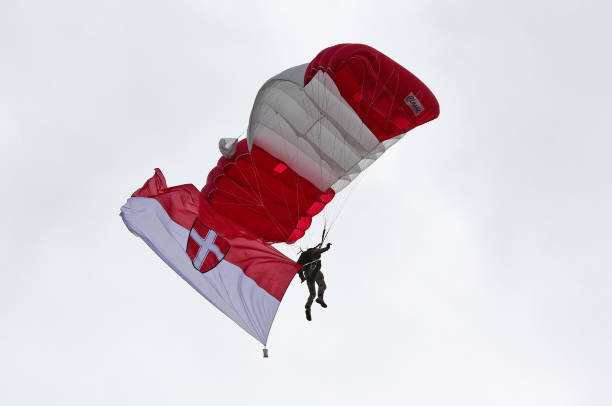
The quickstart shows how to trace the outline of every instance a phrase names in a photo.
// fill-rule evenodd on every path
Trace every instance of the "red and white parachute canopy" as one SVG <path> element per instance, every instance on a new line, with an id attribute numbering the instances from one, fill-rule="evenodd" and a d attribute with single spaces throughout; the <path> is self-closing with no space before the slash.
<path id="1" fill-rule="evenodd" d="M 324 50 L 311 62 L 291 68 L 269 79 L 257 94 L 250 118 L 246 141 L 239 142 L 233 156 L 221 158 L 209 175 L 202 192 L 207 201 L 218 211 L 238 222 L 267 241 L 292 243 L 303 236 L 313 217 L 339 192 L 412 128 L 436 118 L 439 114 L 438 102 L 432 93 L 419 79 L 397 63 L 369 46 L 357 44 L 340 44 Z"/>

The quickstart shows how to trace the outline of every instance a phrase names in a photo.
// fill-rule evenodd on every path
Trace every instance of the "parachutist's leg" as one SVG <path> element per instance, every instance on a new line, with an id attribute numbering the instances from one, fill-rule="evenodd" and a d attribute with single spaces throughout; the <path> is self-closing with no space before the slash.
<path id="1" fill-rule="evenodd" d="M 307 285 L 309 290 L 309 296 L 305 306 L 305 308 L 310 309 L 316 294 L 315 287 L 315 282 L 313 281 L 307 281 Z"/>
<path id="2" fill-rule="evenodd" d="M 311 306 L 315 297 L 315 282 L 313 281 L 307 281 L 307 285 L 309 290 L 309 296 L 305 306 L 306 320 L 311 321 L 312 320 L 311 315 Z"/>
<path id="3" fill-rule="evenodd" d="M 323 299 L 324 293 L 326 289 L 326 284 L 322 272 L 319 272 L 316 278 L 316 282 L 318 286 L 318 297 L 319 299 Z"/>
<path id="4" fill-rule="evenodd" d="M 316 278 L 316 282 L 318 286 L 318 293 L 316 301 L 318 303 L 323 307 L 326 308 L 327 306 L 323 299 L 325 290 L 326 290 L 326 286 L 322 272 L 319 271 L 319 272 Z"/>

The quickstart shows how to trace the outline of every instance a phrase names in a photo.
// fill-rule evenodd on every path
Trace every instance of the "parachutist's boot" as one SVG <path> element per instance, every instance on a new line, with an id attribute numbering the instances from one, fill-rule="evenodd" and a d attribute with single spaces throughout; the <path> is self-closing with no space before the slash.
<path id="1" fill-rule="evenodd" d="M 309 322 L 310 321 L 312 320 L 311 315 L 311 310 L 310 308 L 306 308 L 305 312 L 306 314 L 306 318 Z"/>
<path id="2" fill-rule="evenodd" d="M 320 304 L 323 308 L 327 308 L 327 304 L 323 301 L 323 298 L 317 298 L 315 301 Z"/>

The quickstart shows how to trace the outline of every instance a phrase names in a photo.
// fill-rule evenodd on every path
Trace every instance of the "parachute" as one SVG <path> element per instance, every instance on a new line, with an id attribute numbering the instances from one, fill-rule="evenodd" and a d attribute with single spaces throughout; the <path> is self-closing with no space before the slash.
<path id="1" fill-rule="evenodd" d="M 338 193 L 412 128 L 436 118 L 439 113 L 438 103 L 431 91 L 415 76 L 385 55 L 368 46 L 356 44 L 341 44 L 324 50 L 309 63 L 291 68 L 268 80 L 257 94 L 250 117 L 246 141 L 239 142 L 232 158 L 222 157 L 209 175 L 202 193 L 215 209 L 238 222 L 267 241 L 293 243 L 303 236 L 310 225 L 312 217 L 319 213 Z"/>
<path id="2" fill-rule="evenodd" d="M 417 77 L 388 57 L 371 47 L 359 44 L 340 44 L 321 51 L 311 62 L 288 69 L 268 80 L 257 93 L 250 117 L 245 140 L 223 138 L 218 142 L 222 157 L 208 175 L 205 186 L 199 192 L 192 184 L 168 188 L 160 170 L 122 206 L 121 215 L 128 229 L 140 237 L 172 268 L 202 295 L 265 346 L 273 319 L 284 294 L 300 265 L 278 252 L 271 243 L 294 243 L 304 236 L 313 220 L 336 195 L 410 130 L 439 116 L 439 105 L 434 95 Z"/>

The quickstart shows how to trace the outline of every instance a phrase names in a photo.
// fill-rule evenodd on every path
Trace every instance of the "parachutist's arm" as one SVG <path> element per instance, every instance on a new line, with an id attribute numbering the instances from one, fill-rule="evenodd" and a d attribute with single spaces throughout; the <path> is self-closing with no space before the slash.
<path id="1" fill-rule="evenodd" d="M 303 268 L 301 268 L 298 272 L 299 277 L 302 283 L 303 282 L 305 281 L 305 277 L 303 272 Z"/>
<path id="2" fill-rule="evenodd" d="M 331 246 L 331 242 L 330 244 L 329 242 L 325 248 L 322 248 L 318 249 L 318 254 L 324 253 L 325 252 L 329 250 Z"/>

